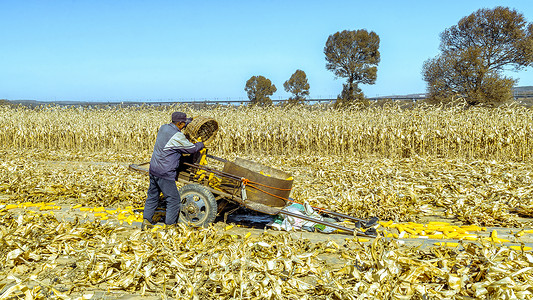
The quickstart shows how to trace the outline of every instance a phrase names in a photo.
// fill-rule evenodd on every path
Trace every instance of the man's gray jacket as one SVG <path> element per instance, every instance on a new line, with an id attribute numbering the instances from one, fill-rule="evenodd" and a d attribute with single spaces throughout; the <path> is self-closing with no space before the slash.
<path id="1" fill-rule="evenodd" d="M 204 144 L 200 142 L 194 144 L 190 142 L 174 123 L 170 123 L 161 126 L 158 132 L 153 152 L 150 163 L 149 173 L 154 176 L 173 181 L 176 180 L 177 170 L 182 153 L 186 153 L 193 154 L 204 148 Z"/>

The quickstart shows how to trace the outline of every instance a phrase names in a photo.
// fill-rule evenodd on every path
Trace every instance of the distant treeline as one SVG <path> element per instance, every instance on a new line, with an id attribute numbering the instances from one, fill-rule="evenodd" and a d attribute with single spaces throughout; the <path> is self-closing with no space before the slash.
<path id="1" fill-rule="evenodd" d="M 216 105 L 247 105 L 251 100 L 223 100 L 219 99 L 213 100 L 208 99 L 198 100 L 156 101 L 49 101 L 27 100 L 12 100 L 0 99 L 0 105 L 20 105 L 34 107 L 44 105 L 77 106 L 86 106 L 119 105 L 128 106 L 151 105 L 157 106 L 179 104 Z M 533 106 L 533 86 L 526 86 L 524 87 L 516 87 L 513 92 L 514 99 L 524 106 Z M 375 97 L 367 98 L 373 102 L 393 101 L 409 101 L 414 102 L 423 101 L 427 99 L 425 94 L 412 94 L 408 95 Z M 302 101 L 307 104 L 334 103 L 338 99 L 327 98 L 313 98 Z M 272 99 L 273 104 L 282 104 L 289 102 L 288 99 Z"/>

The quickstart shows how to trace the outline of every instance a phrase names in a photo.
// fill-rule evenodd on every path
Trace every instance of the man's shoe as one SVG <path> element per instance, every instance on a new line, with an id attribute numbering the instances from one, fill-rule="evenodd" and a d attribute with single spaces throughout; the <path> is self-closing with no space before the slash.
<path id="1" fill-rule="evenodd" d="M 165 231 L 173 230 L 171 229 L 177 230 L 178 226 L 178 224 L 176 223 L 168 225 L 165 225 L 164 230 L 165 228 Z"/>
<path id="2" fill-rule="evenodd" d="M 143 221 L 141 225 L 141 230 L 148 230 L 153 228 L 154 226 L 149 220 L 145 219 L 143 219 Z"/>

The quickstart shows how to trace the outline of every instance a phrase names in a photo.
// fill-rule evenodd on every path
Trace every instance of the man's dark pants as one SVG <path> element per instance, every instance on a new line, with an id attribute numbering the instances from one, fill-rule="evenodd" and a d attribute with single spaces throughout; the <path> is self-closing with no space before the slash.
<path id="1" fill-rule="evenodd" d="M 165 224 L 169 225 L 177 223 L 181 204 L 181 200 L 175 181 L 161 178 L 150 174 L 150 184 L 147 193 L 147 197 L 144 209 L 143 218 L 153 223 L 152 219 L 158 206 L 160 195 L 162 192 L 166 205 L 166 211 Z"/>

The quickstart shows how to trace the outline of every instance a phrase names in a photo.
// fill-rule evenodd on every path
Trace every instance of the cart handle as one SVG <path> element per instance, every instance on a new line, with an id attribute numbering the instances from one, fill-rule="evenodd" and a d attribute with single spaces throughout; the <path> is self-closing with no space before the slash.
<path id="1" fill-rule="evenodd" d="M 210 158 L 218 161 L 221 162 L 225 163 L 229 161 L 228 160 L 215 156 L 209 154 L 205 155 Z"/>

